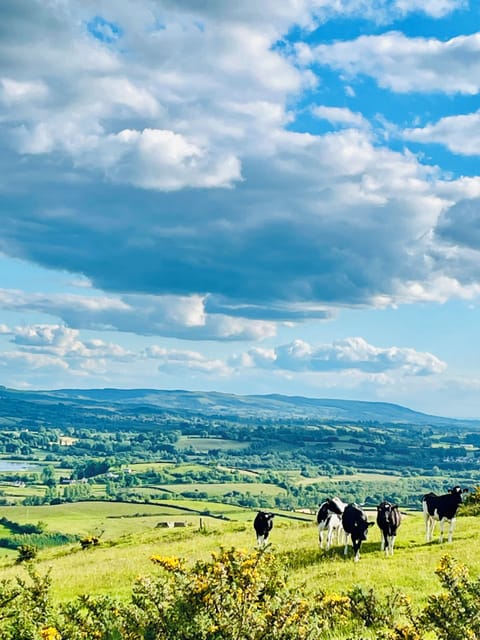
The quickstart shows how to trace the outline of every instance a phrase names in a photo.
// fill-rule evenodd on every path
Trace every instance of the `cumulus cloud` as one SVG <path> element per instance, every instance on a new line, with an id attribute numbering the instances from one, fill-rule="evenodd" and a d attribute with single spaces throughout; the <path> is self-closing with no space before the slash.
<path id="1" fill-rule="evenodd" d="M 369 127 L 367 120 L 359 113 L 356 113 L 347 108 L 320 106 L 312 107 L 312 112 L 317 118 L 326 120 L 333 124 L 344 126 L 363 127 Z"/>
<path id="2" fill-rule="evenodd" d="M 231 316 L 220 312 L 207 313 L 205 306 L 205 299 L 200 296 L 152 296 L 130 295 L 119 296 L 27 293 L 21 291 L 0 289 L 0 307 L 10 311 L 34 311 L 60 318 L 74 331 L 71 335 L 76 335 L 76 330 L 118 331 L 135 333 L 147 336 L 167 336 L 193 340 L 259 340 L 275 335 L 276 329 L 274 322 Z M 67 329 L 59 329 L 60 334 L 52 336 L 58 339 L 65 339 Z M 40 335 L 34 333 L 33 338 L 40 339 Z M 41 339 L 46 340 L 47 333 Z"/>
<path id="3" fill-rule="evenodd" d="M 468 0 L 395 0 L 395 6 L 401 13 L 422 12 L 435 18 L 440 18 L 448 14 L 457 9 L 468 7 Z"/>
<path id="4" fill-rule="evenodd" d="M 184 350 L 168 349 L 157 346 L 152 346 L 145 350 L 145 357 L 153 359 L 158 362 L 158 369 L 164 373 L 178 374 L 181 375 L 186 372 L 193 373 L 198 373 L 203 375 L 226 376 L 231 374 L 231 369 L 222 359 L 212 359 L 198 352 L 189 350 Z"/>
<path id="5" fill-rule="evenodd" d="M 379 35 L 363 36 L 351 41 L 339 41 L 331 44 L 315 46 L 312 54 L 314 59 L 321 64 L 340 70 L 348 76 L 353 77 L 363 74 L 373 77 L 380 86 L 400 93 L 440 91 L 449 94 L 459 93 L 473 95 L 480 91 L 480 33 L 455 37 L 445 41 L 432 38 L 411 38 L 400 32 L 393 31 Z"/>
<path id="6" fill-rule="evenodd" d="M 445 370 L 446 364 L 432 354 L 417 351 L 410 348 L 393 347 L 385 348 L 376 347 L 366 342 L 363 338 L 357 337 L 337 341 L 331 344 L 327 344 L 314 346 L 302 340 L 296 340 L 288 344 L 282 345 L 270 350 L 259 348 L 254 348 L 236 358 L 231 362 L 244 366 L 299 372 L 317 372 L 354 370 L 365 373 L 374 374 L 379 374 L 394 370 L 399 370 L 405 375 L 421 376 L 426 375 L 439 374 Z"/>
<path id="7" fill-rule="evenodd" d="M 471 285 L 436 226 L 447 209 L 470 193 L 472 185 L 458 183 L 447 192 L 439 172 L 408 152 L 380 145 L 357 111 L 317 105 L 317 115 L 343 126 L 322 136 L 293 131 L 296 103 L 318 80 L 311 69 L 300 63 L 285 36 L 295 24 L 307 30 L 332 17 L 365 16 L 367 3 L 362 0 L 281 2 L 255 3 L 140 1 L 135 6 L 111 1 L 24 4 L 8 0 L 2 7 L 5 34 L 0 43 L 1 112 L 0 189 L 3 196 L 0 252 L 53 269 L 79 274 L 105 295 L 78 297 L 1 293 L 0 302 L 6 310 L 34 309 L 57 317 L 74 329 L 108 329 L 192 339 L 258 339 L 275 335 L 275 322 L 330 317 L 338 307 L 392 304 L 404 300 L 406 282 L 412 294 L 435 279 L 449 278 L 459 291 Z M 349 74 L 368 73 L 385 85 L 405 92 L 419 83 L 426 89 L 449 87 L 454 91 L 477 91 L 478 38 L 472 34 L 447 41 L 411 39 L 397 32 L 312 48 L 309 52 L 316 60 Z M 417 2 L 375 2 L 383 21 L 420 8 Z M 461 3 L 430 0 L 421 10 L 438 17 Z"/>
<path id="8" fill-rule="evenodd" d="M 480 155 L 480 111 L 469 114 L 449 116 L 442 118 L 435 123 L 420 127 L 404 130 L 403 135 L 404 139 L 427 144 L 436 143 L 445 145 L 448 149 L 454 153 L 462 155 Z"/>
<path id="9" fill-rule="evenodd" d="M 50 354 L 59 358 L 69 358 L 86 359 L 107 357 L 113 359 L 128 360 L 129 352 L 119 345 L 102 341 L 104 340 L 95 339 L 83 341 L 79 339 L 79 331 L 60 325 L 43 325 L 33 325 L 13 327 L 4 327 L 3 334 L 10 336 L 11 342 L 19 348 L 23 353 L 28 352 L 32 354 Z"/>

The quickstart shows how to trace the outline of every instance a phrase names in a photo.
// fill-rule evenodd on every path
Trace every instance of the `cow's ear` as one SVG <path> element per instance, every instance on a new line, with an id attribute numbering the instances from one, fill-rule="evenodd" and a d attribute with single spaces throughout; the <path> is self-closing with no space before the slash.
<path id="1" fill-rule="evenodd" d="M 397 504 L 393 504 L 392 507 L 392 509 L 398 509 L 398 505 Z"/>
<path id="2" fill-rule="evenodd" d="M 464 488 L 463 491 L 463 493 L 469 492 L 469 489 L 468 488 Z"/>
<path id="3" fill-rule="evenodd" d="M 377 512 L 380 511 L 380 505 L 378 505 L 377 508 Z"/>

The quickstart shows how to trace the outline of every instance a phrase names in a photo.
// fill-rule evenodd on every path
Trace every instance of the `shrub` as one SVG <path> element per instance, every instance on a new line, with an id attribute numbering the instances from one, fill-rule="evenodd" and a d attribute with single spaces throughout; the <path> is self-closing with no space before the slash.
<path id="1" fill-rule="evenodd" d="M 267 637 L 271 640 L 282 639 L 304 639 L 318 637 L 318 633 L 327 626 L 322 616 L 325 611 L 324 603 L 309 601 L 287 587 L 284 574 L 273 554 L 263 551 L 248 553 L 233 549 L 222 549 L 208 562 L 198 561 L 190 570 L 180 558 L 152 556 L 152 561 L 163 569 L 158 578 L 141 578 L 134 587 L 132 614 L 133 627 L 141 631 L 140 638 L 156 638 L 175 639 L 181 636 L 183 640 L 222 639 L 253 640 Z"/>
<path id="2" fill-rule="evenodd" d="M 342 595 L 321 592 L 305 598 L 301 588 L 293 590 L 287 586 L 285 567 L 268 549 L 249 553 L 233 549 L 222 549 L 208 561 L 200 561 L 190 566 L 178 557 L 153 556 L 152 560 L 159 570 L 155 575 L 139 578 L 134 585 L 130 602 L 123 603 L 109 596 L 84 595 L 66 603 L 51 603 L 49 574 L 41 578 L 31 564 L 27 565 L 28 578 L 0 582 L 0 640 L 200 640 L 316 640 L 321 638 L 358 640 L 375 637 L 379 640 L 472 640 L 480 638 L 480 580 L 471 580 L 465 567 L 448 556 L 443 557 L 437 570 L 444 591 L 438 595 L 432 595 L 420 613 L 415 613 L 409 600 L 395 592 L 381 598 L 373 591 L 357 587 Z"/>
<path id="3" fill-rule="evenodd" d="M 98 536 L 94 536 L 90 535 L 91 536 L 86 536 L 80 539 L 80 544 L 83 550 L 93 546 L 98 546 L 100 543 L 100 539 Z"/>
<path id="4" fill-rule="evenodd" d="M 463 640 L 480 638 L 480 579 L 470 580 L 468 569 L 462 564 L 455 562 L 450 555 L 445 555 L 441 559 L 436 572 L 445 591 L 438 595 L 429 596 L 427 605 L 419 616 L 420 621 L 424 628 L 434 630 L 439 640 Z"/>
<path id="5" fill-rule="evenodd" d="M 19 563 L 27 562 L 33 560 L 37 556 L 38 552 L 38 548 L 33 545 L 26 544 L 18 546 L 18 556 L 16 562 Z"/>

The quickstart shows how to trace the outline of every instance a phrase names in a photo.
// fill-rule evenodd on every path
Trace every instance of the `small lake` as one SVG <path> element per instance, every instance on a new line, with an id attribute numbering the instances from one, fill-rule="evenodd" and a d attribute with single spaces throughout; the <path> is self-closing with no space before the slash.
<path id="1" fill-rule="evenodd" d="M 18 472 L 33 471 L 37 469 L 36 465 L 26 462 L 20 462 L 4 460 L 0 460 L 0 472 Z"/>

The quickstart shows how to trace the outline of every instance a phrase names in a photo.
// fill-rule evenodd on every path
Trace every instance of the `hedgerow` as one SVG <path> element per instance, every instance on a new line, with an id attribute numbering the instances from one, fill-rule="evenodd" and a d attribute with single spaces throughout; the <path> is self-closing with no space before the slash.
<path id="1" fill-rule="evenodd" d="M 133 585 L 130 599 L 126 602 L 112 597 L 86 594 L 66 603 L 55 603 L 50 596 L 50 574 L 40 576 L 33 563 L 28 565 L 26 578 L 0 582 L 0 637 L 4 640 L 294 640 L 337 639 L 360 640 L 375 638 L 383 640 L 474 640 L 480 637 L 480 580 L 471 580 L 465 567 L 448 556 L 443 556 L 437 571 L 443 590 L 441 594 L 429 596 L 426 606 L 415 612 L 410 599 L 396 592 L 382 598 L 372 590 L 364 591 L 359 586 L 344 594 L 320 592 L 306 597 L 302 589 L 289 587 L 285 570 L 273 553 L 266 551 L 247 552 L 236 549 L 221 549 L 208 561 L 199 561 L 191 565 L 179 557 L 152 556 L 156 569 L 151 575 L 139 577 Z"/>

